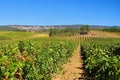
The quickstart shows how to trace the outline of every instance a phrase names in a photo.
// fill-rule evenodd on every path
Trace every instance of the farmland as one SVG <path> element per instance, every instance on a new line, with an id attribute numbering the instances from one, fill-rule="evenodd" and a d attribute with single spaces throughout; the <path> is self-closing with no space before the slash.
<path id="1" fill-rule="evenodd" d="M 120 80 L 120 39 L 118 34 L 109 32 L 95 31 L 90 31 L 89 34 L 84 35 L 74 34 L 76 35 L 64 36 L 57 36 L 59 35 L 51 36 L 49 38 L 49 35 L 45 33 L 31 32 L 26 32 L 6 31 L 0 31 L 0 79 L 3 80 L 17 80 L 15 79 L 24 80 L 34 80 L 32 79 L 39 80 L 51 80 L 52 78 L 51 74 L 57 74 L 64 69 L 63 65 L 69 62 L 69 58 L 73 58 L 71 57 L 74 56 L 74 50 L 78 47 L 77 56 L 79 56 L 78 53 L 79 55 L 84 57 L 77 57 L 75 58 L 80 58 L 83 60 L 82 65 L 83 63 L 82 67 L 84 67 L 84 76 L 78 77 L 77 78 L 77 79 L 81 79 L 102 80 Z M 75 62 L 80 63 L 80 62 L 75 61 L 75 59 L 71 59 L 74 65 Z M 62 76 L 70 71 L 66 71 L 63 75 L 62 73 L 61 76 Z M 75 68 L 69 68 L 73 71 L 74 71 Z M 69 80 L 73 80 L 70 76 Z M 63 77 L 62 80 L 66 80 Z"/>

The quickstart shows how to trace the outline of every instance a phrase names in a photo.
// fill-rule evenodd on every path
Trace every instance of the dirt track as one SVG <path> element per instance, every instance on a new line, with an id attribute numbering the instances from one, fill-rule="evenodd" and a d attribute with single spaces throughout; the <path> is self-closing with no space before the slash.
<path id="1" fill-rule="evenodd" d="M 82 57 L 80 53 L 80 44 L 74 52 L 73 56 L 70 58 L 68 63 L 63 65 L 63 69 L 64 68 L 61 72 L 60 74 L 55 74 L 52 76 L 52 80 L 84 80 L 82 79 L 83 77 L 84 72 L 83 67 L 83 62 Z"/>
<path id="2" fill-rule="evenodd" d="M 68 64 L 64 64 L 63 67 L 64 71 L 63 69 L 60 74 L 56 74 L 52 75 L 52 80 L 84 80 L 83 77 L 84 79 L 84 75 L 85 73 L 83 67 L 83 62 L 82 57 L 80 53 L 80 44 L 74 52 L 73 55 L 69 60 L 70 61 L 66 63 Z M 92 32 L 88 32 L 90 33 L 86 35 L 81 35 L 84 37 L 95 37 L 110 38 L 120 38 L 120 35 L 113 33 L 98 31 L 90 31 Z M 80 34 L 79 36 L 81 36 Z"/>

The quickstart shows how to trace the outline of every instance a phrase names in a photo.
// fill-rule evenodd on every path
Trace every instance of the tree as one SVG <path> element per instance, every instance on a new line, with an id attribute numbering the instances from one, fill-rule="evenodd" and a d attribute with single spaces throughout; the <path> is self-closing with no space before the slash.
<path id="1" fill-rule="evenodd" d="M 84 26 L 80 27 L 80 32 L 81 30 L 80 34 L 87 34 L 89 31 L 89 26 L 87 25 L 82 25 Z"/>
<path id="2" fill-rule="evenodd" d="M 89 27 L 90 26 L 86 25 L 84 26 L 86 31 L 89 32 Z"/>
<path id="3" fill-rule="evenodd" d="M 55 35 L 55 31 L 52 29 L 50 29 L 49 36 L 51 36 Z"/>

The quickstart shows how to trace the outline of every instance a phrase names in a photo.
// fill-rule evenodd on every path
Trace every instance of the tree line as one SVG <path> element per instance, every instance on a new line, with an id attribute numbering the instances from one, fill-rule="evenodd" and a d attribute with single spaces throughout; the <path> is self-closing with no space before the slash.
<path id="1" fill-rule="evenodd" d="M 72 28 L 58 29 L 49 29 L 49 36 L 56 36 L 54 35 L 60 36 L 64 36 L 62 35 L 67 36 L 69 36 L 77 34 L 87 34 L 89 31 L 89 26 L 87 25 L 83 25 L 82 27 L 78 28 L 73 28 L 72 26 Z"/>
<path id="2" fill-rule="evenodd" d="M 103 31 L 112 32 L 120 32 L 120 28 L 118 27 L 112 27 L 110 28 L 104 28 Z"/>

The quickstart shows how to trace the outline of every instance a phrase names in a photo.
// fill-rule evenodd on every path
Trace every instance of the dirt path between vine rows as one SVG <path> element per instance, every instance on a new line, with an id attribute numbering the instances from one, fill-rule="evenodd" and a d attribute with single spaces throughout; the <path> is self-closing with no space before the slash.
<path id="1" fill-rule="evenodd" d="M 80 53 L 80 45 L 79 45 L 76 50 L 75 50 L 73 55 L 66 64 L 63 65 L 63 70 L 58 74 L 56 74 L 52 75 L 52 80 L 85 80 L 83 79 L 84 75 L 83 62 L 82 57 Z"/>

